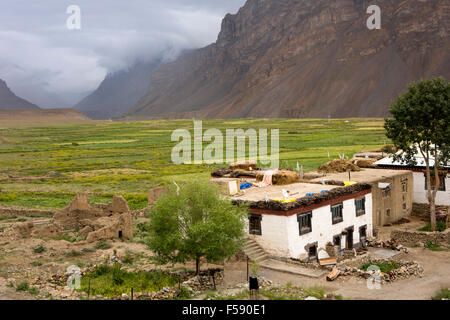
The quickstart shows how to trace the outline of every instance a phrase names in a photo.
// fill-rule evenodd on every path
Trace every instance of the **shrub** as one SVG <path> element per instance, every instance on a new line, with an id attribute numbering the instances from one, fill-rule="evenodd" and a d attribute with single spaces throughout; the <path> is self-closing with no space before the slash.
<path id="1" fill-rule="evenodd" d="M 112 268 L 112 280 L 115 285 L 119 285 L 123 284 L 124 280 L 123 278 L 124 274 L 125 273 L 121 270 L 121 266 L 119 263 L 115 263 L 113 267 Z"/>
<path id="2" fill-rule="evenodd" d="M 399 268 L 399 265 L 394 261 L 385 261 L 387 262 L 382 262 L 370 263 L 372 262 L 365 263 L 361 269 L 365 271 L 371 266 L 374 265 L 379 267 L 381 272 L 386 273 L 388 273 L 393 270 Z"/>
<path id="3" fill-rule="evenodd" d="M 32 287 L 28 289 L 28 292 L 33 295 L 35 295 L 39 294 L 39 290 L 35 287 Z"/>
<path id="4" fill-rule="evenodd" d="M 438 232 L 442 232 L 446 230 L 447 227 L 445 222 L 441 221 L 438 221 L 436 224 L 436 229 Z M 431 231 L 431 226 L 432 225 L 428 224 L 427 225 L 423 227 L 418 229 L 418 231 L 432 232 Z"/>
<path id="5" fill-rule="evenodd" d="M 185 287 L 183 286 L 181 286 L 178 295 L 178 299 L 186 300 L 191 298 L 192 296 L 191 292 Z"/>
<path id="6" fill-rule="evenodd" d="M 83 253 L 79 251 L 77 251 L 73 249 L 69 252 L 65 253 L 65 256 L 70 257 L 77 257 L 83 255 Z"/>
<path id="7" fill-rule="evenodd" d="M 106 240 L 102 240 L 96 244 L 95 248 L 98 249 L 105 250 L 111 248 L 111 245 L 106 242 Z"/>
<path id="8" fill-rule="evenodd" d="M 28 281 L 24 281 L 20 283 L 19 283 L 16 288 L 16 291 L 28 291 L 30 289 L 30 285 L 29 285 Z"/>
<path id="9" fill-rule="evenodd" d="M 438 245 L 440 244 L 434 243 L 431 241 L 427 241 L 424 245 L 424 247 L 430 250 L 435 251 L 446 251 L 446 249 L 439 246 L 441 245 Z"/>
<path id="10" fill-rule="evenodd" d="M 123 263 L 128 264 L 132 264 L 134 262 L 134 258 L 132 253 L 131 252 L 127 252 L 125 256 L 121 259 Z"/>
<path id="11" fill-rule="evenodd" d="M 89 288 L 92 295 L 96 295 L 99 294 L 107 297 L 119 295 L 123 293 L 129 293 L 132 287 L 135 292 L 155 292 L 160 290 L 164 287 L 171 287 L 177 284 L 178 278 L 176 277 L 157 270 L 147 272 L 143 271 L 135 272 L 130 272 L 121 269 L 121 265 L 117 263 L 112 266 L 108 266 L 107 264 L 98 265 L 92 272 L 82 277 L 81 282 L 81 291 L 88 292 Z"/>
<path id="12" fill-rule="evenodd" d="M 432 296 L 432 300 L 441 300 L 446 299 L 446 300 L 450 299 L 450 290 L 448 289 L 441 289 L 433 298 Z"/>
<path id="13" fill-rule="evenodd" d="M 42 253 L 46 250 L 44 246 L 41 244 L 33 248 L 33 252 L 36 253 Z"/>
<path id="14" fill-rule="evenodd" d="M 31 265 L 36 267 L 41 266 L 42 266 L 42 263 L 38 261 L 34 261 L 30 263 Z"/>

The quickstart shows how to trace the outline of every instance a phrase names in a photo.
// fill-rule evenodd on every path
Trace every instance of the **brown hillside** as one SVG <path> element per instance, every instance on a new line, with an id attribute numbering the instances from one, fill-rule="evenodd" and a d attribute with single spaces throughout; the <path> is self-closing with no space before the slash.
<path id="1" fill-rule="evenodd" d="M 33 109 L 37 110 L 39 107 L 31 103 L 26 100 L 19 97 L 14 94 L 7 85 L 6 82 L 0 79 L 0 110 L 16 110 L 29 109 Z"/>
<path id="2" fill-rule="evenodd" d="M 162 67 L 152 74 L 152 81 L 147 95 L 126 113 L 127 118 L 158 117 L 176 118 L 193 116 L 216 118 L 255 117 L 377 117 L 386 115 L 390 102 L 413 80 L 438 76 L 450 77 L 449 31 L 450 27 L 450 0 L 383 0 L 373 1 L 357 0 L 248 0 L 236 15 L 226 15 L 217 42 L 209 46 L 184 55 L 177 60 Z M 382 30 L 368 30 L 366 26 L 366 9 L 371 4 L 378 4 L 382 10 Z"/>

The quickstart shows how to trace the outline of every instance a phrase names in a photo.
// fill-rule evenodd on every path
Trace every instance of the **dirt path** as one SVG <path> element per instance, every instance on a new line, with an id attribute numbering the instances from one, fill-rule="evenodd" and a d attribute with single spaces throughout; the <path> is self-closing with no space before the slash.
<path id="1" fill-rule="evenodd" d="M 410 253 L 402 257 L 406 260 L 417 261 L 424 269 L 424 273 L 422 278 L 414 278 L 403 280 L 399 280 L 391 284 L 382 285 L 381 289 L 368 290 L 366 280 L 353 277 L 341 277 L 333 282 L 327 282 L 324 276 L 320 279 L 314 279 L 296 275 L 260 268 L 259 275 L 265 278 L 273 281 L 275 285 L 284 285 L 289 282 L 295 285 L 310 287 L 318 286 L 323 287 L 326 291 L 341 295 L 345 298 L 357 300 L 362 299 L 387 300 L 425 300 L 429 299 L 433 296 L 442 288 L 446 288 L 450 287 L 450 251 L 444 251 L 436 252 L 423 248 L 410 248 Z M 239 283 L 245 282 L 246 274 L 246 262 L 240 262 L 239 263 L 227 264 L 225 271 L 225 284 L 222 289 L 230 288 Z"/>

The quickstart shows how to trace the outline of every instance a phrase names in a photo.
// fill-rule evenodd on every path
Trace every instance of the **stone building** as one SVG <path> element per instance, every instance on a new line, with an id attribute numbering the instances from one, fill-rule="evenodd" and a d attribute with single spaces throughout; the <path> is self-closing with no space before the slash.
<path id="1" fill-rule="evenodd" d="M 409 171 L 405 170 L 373 169 L 362 169 L 357 172 L 332 173 L 326 174 L 322 177 L 311 180 L 313 182 L 319 183 L 323 181 L 328 184 L 342 184 L 346 181 L 350 181 L 362 183 L 369 183 L 372 187 L 372 194 L 373 226 L 377 227 L 396 222 L 411 215 L 414 191 L 413 174 Z"/>
<path id="2" fill-rule="evenodd" d="M 387 157 L 374 163 L 378 168 L 396 170 L 408 170 L 413 173 L 414 187 L 414 194 L 413 201 L 420 204 L 424 203 L 428 203 L 427 194 L 427 187 L 428 183 L 426 175 L 426 167 L 425 162 L 422 156 L 416 153 L 416 165 L 412 166 L 396 161 L 391 157 Z M 436 205 L 450 206 L 450 165 L 448 164 L 440 169 L 438 174 L 439 186 L 436 196 Z M 436 179 L 432 173 L 431 180 L 431 184 L 433 187 L 436 183 Z M 430 161 L 430 166 L 434 167 L 434 157 Z"/>
<path id="3" fill-rule="evenodd" d="M 339 249 L 352 249 L 364 245 L 367 237 L 372 236 L 373 229 L 372 218 L 372 199 L 371 186 L 367 184 L 357 184 L 346 187 L 307 183 L 296 183 L 282 186 L 270 186 L 263 188 L 251 188 L 244 193 L 232 197 L 233 203 L 237 205 L 244 203 L 249 204 L 248 237 L 255 241 L 269 254 L 275 257 L 305 260 L 317 259 L 319 251 L 326 250 L 327 244 L 333 244 Z"/>
<path id="4" fill-rule="evenodd" d="M 92 242 L 103 239 L 118 239 L 123 238 L 128 239 L 133 237 L 133 232 L 132 215 L 125 199 L 120 196 L 114 196 L 112 202 L 108 204 L 95 204 L 91 207 L 88 193 L 79 193 L 73 201 L 66 207 L 56 212 L 50 224 L 43 228 L 34 230 L 32 235 L 47 238 L 57 237 L 67 231 L 76 231 L 77 235 L 86 239 L 87 242 Z"/>

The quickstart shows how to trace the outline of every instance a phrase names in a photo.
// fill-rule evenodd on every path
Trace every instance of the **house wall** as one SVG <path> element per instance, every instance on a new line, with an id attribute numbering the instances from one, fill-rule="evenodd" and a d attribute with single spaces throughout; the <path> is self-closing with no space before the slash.
<path id="1" fill-rule="evenodd" d="M 414 172 L 414 202 L 419 203 L 428 203 L 427 196 L 427 191 L 425 188 L 425 176 L 423 172 Z M 445 181 L 446 191 L 438 191 L 436 197 L 436 205 L 445 205 L 450 206 L 450 175 L 447 175 Z"/>
<path id="2" fill-rule="evenodd" d="M 307 257 L 307 252 L 304 247 L 312 243 L 318 242 L 318 252 L 321 248 L 325 249 L 326 244 L 333 241 L 333 237 L 342 233 L 346 228 L 354 226 L 353 239 L 354 247 L 358 247 L 359 243 L 359 227 L 367 225 L 367 236 L 372 236 L 373 225 L 372 222 L 372 196 L 370 193 L 365 195 L 366 201 L 365 206 L 366 212 L 363 216 L 356 217 L 355 199 L 352 199 L 343 201 L 343 221 L 334 225 L 332 223 L 331 205 L 321 207 L 312 211 L 312 232 L 302 235 L 299 234 L 299 228 L 297 215 L 284 216 L 263 214 L 261 224 L 262 232 L 262 236 L 250 236 L 263 247 L 266 252 L 272 255 L 286 258 L 303 259 Z M 343 249 L 346 242 L 346 235 L 343 235 L 341 242 Z"/>
<path id="3" fill-rule="evenodd" d="M 261 227 L 262 235 L 249 235 L 249 238 L 255 240 L 259 245 L 263 247 L 266 252 L 272 255 L 282 257 L 289 256 L 289 245 L 287 232 L 289 220 L 290 217 L 275 215 L 268 215 L 262 214 Z M 246 228 L 247 232 L 248 232 L 248 227 Z"/>
<path id="4" fill-rule="evenodd" d="M 415 186 L 412 172 L 405 172 L 404 174 L 382 179 L 372 184 L 373 210 L 373 225 L 376 227 L 382 226 L 386 224 L 395 222 L 403 218 L 410 216 L 412 210 L 412 206 L 414 195 Z M 384 190 L 379 188 L 377 184 L 381 182 L 390 184 L 392 188 L 388 195 L 384 194 Z M 404 181 L 406 184 L 406 191 L 403 192 L 402 185 Z"/>

